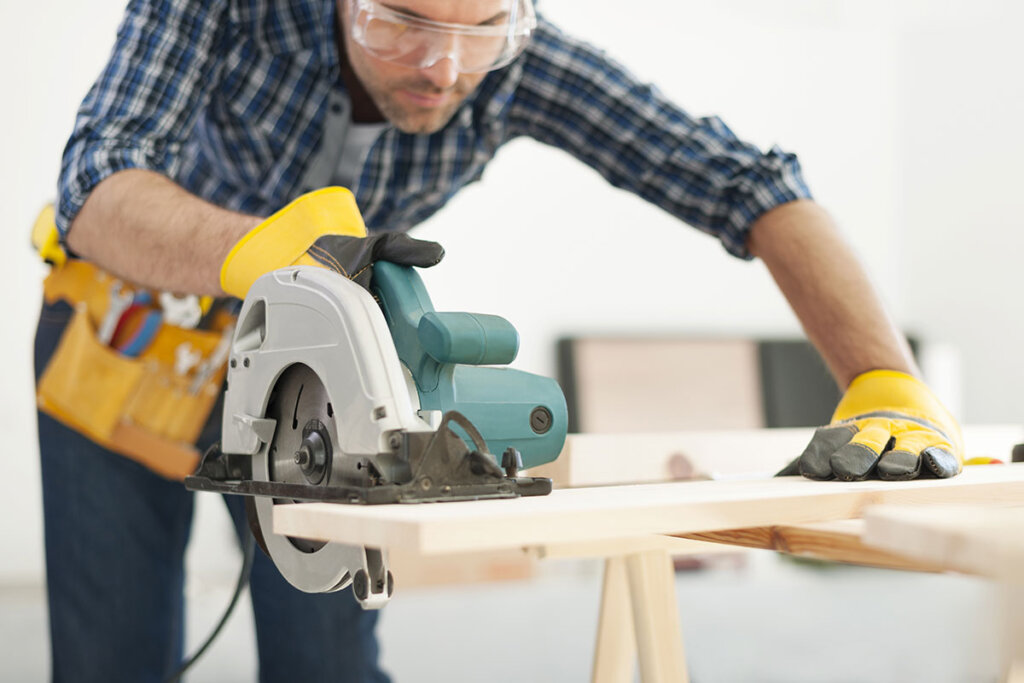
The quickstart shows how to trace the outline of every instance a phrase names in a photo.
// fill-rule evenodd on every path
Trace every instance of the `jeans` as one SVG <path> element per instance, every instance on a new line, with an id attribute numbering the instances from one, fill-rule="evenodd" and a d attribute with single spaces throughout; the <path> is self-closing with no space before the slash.
<path id="1" fill-rule="evenodd" d="M 137 463 L 109 451 L 40 412 L 38 421 L 43 491 L 45 541 L 53 681 L 161 681 L 178 667 L 184 655 L 184 552 L 189 538 L 194 496 L 179 483 L 164 479 Z M 260 681 L 295 681 L 386 682 L 389 678 L 378 668 L 378 648 L 374 631 L 378 613 L 361 609 L 349 590 L 313 596 L 291 588 L 264 554 L 257 549 L 251 574 L 250 591 L 256 626 Z M 43 307 L 35 342 L 37 381 L 72 313 L 68 305 L 60 303 Z M 243 500 L 237 496 L 224 496 L 238 534 L 249 534 Z M 219 439 L 219 405 L 200 439 L 200 448 Z"/>

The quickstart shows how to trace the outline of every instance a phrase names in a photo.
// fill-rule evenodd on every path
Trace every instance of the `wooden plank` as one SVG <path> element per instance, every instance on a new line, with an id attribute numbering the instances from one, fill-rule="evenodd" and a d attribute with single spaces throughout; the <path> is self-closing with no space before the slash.
<path id="1" fill-rule="evenodd" d="M 530 470 L 531 475 L 551 477 L 558 488 L 676 481 L 697 478 L 725 479 L 752 475 L 771 476 L 803 451 L 813 432 L 812 428 L 794 429 L 760 429 L 630 434 L 569 434 L 562 454 L 553 463 Z M 963 428 L 968 455 L 995 457 L 1008 462 L 1013 445 L 1024 441 L 1024 425 L 971 425 Z"/>
<path id="2" fill-rule="evenodd" d="M 1011 581 L 1024 581 L 1024 507 L 1000 507 L 997 500 L 987 504 L 936 506 L 922 509 L 901 505 L 881 505 L 868 508 L 865 513 L 864 543 L 935 564 L 946 569 Z M 1019 506 L 1024 501 L 1023 497 L 1006 503 Z"/>
<path id="3" fill-rule="evenodd" d="M 609 557 L 605 562 L 601 605 L 595 649 L 592 678 L 593 683 L 632 683 L 636 660 L 636 637 L 634 628 L 625 556 Z"/>
<path id="4" fill-rule="evenodd" d="M 886 503 L 924 504 L 978 502 L 983 501 L 1012 503 L 1024 499 L 1024 465 L 972 467 L 959 476 L 948 480 L 925 479 L 910 481 L 817 482 L 795 477 L 748 481 L 707 481 L 559 490 L 542 497 L 435 504 L 362 506 L 322 503 L 277 506 L 274 513 L 275 533 L 378 547 L 402 547 L 417 554 L 436 554 L 626 538 L 658 533 L 690 533 L 735 528 L 807 523 L 860 517 L 867 505 Z"/>
<path id="5" fill-rule="evenodd" d="M 883 568 L 929 572 L 942 572 L 945 568 L 936 564 L 914 559 L 866 544 L 861 539 L 864 527 L 863 520 L 852 519 L 804 525 L 785 525 L 716 531 L 682 535 L 688 539 L 752 548 L 767 549 L 802 557 Z"/>
<path id="6" fill-rule="evenodd" d="M 1000 507 L 994 504 L 933 506 L 926 509 L 918 509 L 901 505 L 880 505 L 866 509 L 863 542 L 938 564 L 947 569 L 989 577 L 998 580 L 1000 592 L 998 599 L 1000 624 L 996 631 L 1002 634 L 1004 673 L 1001 679 L 1008 683 L 1022 683 L 1024 677 L 1024 554 L 1024 498 L 1011 507 Z"/>

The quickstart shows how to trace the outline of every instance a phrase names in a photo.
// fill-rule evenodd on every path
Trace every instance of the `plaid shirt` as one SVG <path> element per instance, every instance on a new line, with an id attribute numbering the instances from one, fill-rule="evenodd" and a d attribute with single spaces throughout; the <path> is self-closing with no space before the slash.
<path id="1" fill-rule="evenodd" d="M 58 226 L 63 236 L 94 186 L 116 171 L 134 167 L 161 172 L 195 194 L 223 207 L 266 216 L 304 191 L 330 183 L 349 111 L 336 48 L 336 0 L 130 0 L 110 61 L 83 101 L 64 156 L 59 182 Z M 353 193 L 370 230 L 408 230 L 436 212 L 462 187 L 478 179 L 501 145 L 522 134 L 565 150 L 595 169 L 614 186 L 629 190 L 696 227 L 717 236 L 730 253 L 749 259 L 744 240 L 753 221 L 775 205 L 810 196 L 795 156 L 774 148 L 766 153 L 740 140 L 716 117 L 694 119 L 596 48 L 569 37 L 543 18 L 523 55 L 509 66 L 489 73 L 443 129 L 430 135 L 409 135 L 389 126 L 370 149 Z"/>

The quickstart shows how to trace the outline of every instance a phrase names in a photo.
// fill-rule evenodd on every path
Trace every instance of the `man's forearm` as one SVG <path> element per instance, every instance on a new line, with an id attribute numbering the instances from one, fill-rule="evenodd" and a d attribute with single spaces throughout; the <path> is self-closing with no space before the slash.
<path id="1" fill-rule="evenodd" d="M 234 243 L 262 219 L 219 208 L 189 193 L 163 175 L 144 170 L 130 169 L 113 174 L 97 185 L 72 223 L 68 235 L 68 244 L 74 252 L 125 280 L 141 285 L 180 293 L 221 294 L 219 275 L 221 264 Z"/>
<path id="2" fill-rule="evenodd" d="M 751 252 L 762 259 L 803 325 L 807 335 L 821 353 L 840 386 L 844 389 L 855 376 L 869 370 L 883 368 L 918 374 L 909 346 L 884 309 L 866 274 L 850 248 L 841 237 L 828 213 L 812 201 L 803 200 L 780 206 L 762 216 L 753 226 L 748 243 Z"/>

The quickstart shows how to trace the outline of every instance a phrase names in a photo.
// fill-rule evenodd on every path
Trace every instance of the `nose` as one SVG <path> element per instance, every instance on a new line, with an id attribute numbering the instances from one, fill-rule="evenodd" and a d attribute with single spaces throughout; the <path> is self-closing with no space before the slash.
<path id="1" fill-rule="evenodd" d="M 457 81 L 459 74 L 454 61 L 452 57 L 448 56 L 441 59 L 429 66 L 421 69 L 421 73 L 435 86 L 441 89 L 447 89 L 453 86 Z"/>

